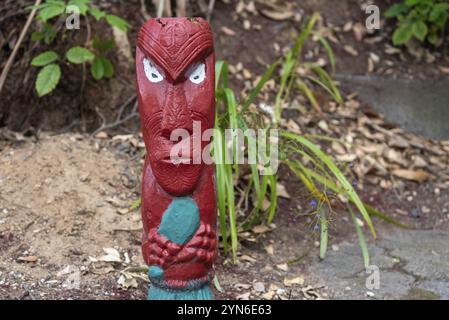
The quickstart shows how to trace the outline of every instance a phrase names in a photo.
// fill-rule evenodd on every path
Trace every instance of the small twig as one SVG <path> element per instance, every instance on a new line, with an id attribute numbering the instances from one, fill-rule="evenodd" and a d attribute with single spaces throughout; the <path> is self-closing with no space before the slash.
<path id="1" fill-rule="evenodd" d="M 178 17 L 186 17 L 187 15 L 187 10 L 186 1 L 188 0 L 177 0 L 176 2 L 177 4 L 176 13 Z"/>
<path id="2" fill-rule="evenodd" d="M 209 3 L 207 14 L 206 19 L 207 17 L 207 21 L 210 21 L 214 8 L 215 4 L 215 0 L 210 0 Z"/>
<path id="3" fill-rule="evenodd" d="M 143 17 L 146 21 L 150 19 L 151 19 L 151 15 L 148 12 L 146 7 L 145 0 L 140 0 L 141 8 L 141 13 Z"/>
<path id="4" fill-rule="evenodd" d="M 91 28 L 89 20 L 87 16 L 85 16 L 86 21 L 87 33 L 85 43 L 85 47 L 87 47 L 90 42 L 91 38 Z M 81 95 L 82 97 L 85 88 L 86 76 L 86 64 L 84 61 L 83 66 L 83 71 L 81 89 Z"/>
<path id="5" fill-rule="evenodd" d="M 165 0 L 159 0 L 159 3 L 157 13 L 157 18 L 162 17 L 164 10 L 164 8 Z"/>
<path id="6" fill-rule="evenodd" d="M 172 13 L 170 0 L 165 0 L 165 16 L 170 17 L 172 17 Z"/>
<path id="7" fill-rule="evenodd" d="M 116 121 L 119 121 L 121 118 L 124 110 L 135 98 L 136 100 L 137 95 L 135 94 L 125 101 L 125 102 L 120 108 L 118 114 L 116 118 Z"/>
<path id="8" fill-rule="evenodd" d="M 101 119 L 102 123 L 100 127 L 94 131 L 91 135 L 91 137 L 93 137 L 100 132 L 104 130 L 113 128 L 122 124 L 135 117 L 139 115 L 138 110 L 137 112 L 138 106 L 138 104 L 136 100 L 133 107 L 133 109 L 130 114 L 125 117 L 122 119 L 118 118 L 112 123 L 107 124 L 106 119 L 102 113 L 100 112 L 98 108 L 94 108 Z M 124 108 L 129 105 L 130 102 L 134 100 L 137 96 L 133 96 L 124 103 L 120 109 L 120 113 L 122 113 Z"/>
<path id="9" fill-rule="evenodd" d="M 27 32 L 32 22 L 37 10 L 37 6 L 41 3 L 41 0 L 36 0 L 33 8 L 29 16 L 16 44 L 11 55 L 10 56 L 0 76 L 0 94 L 1 92 L 3 87 L 10 69 L 12 65 L 19 48 L 24 39 Z"/>

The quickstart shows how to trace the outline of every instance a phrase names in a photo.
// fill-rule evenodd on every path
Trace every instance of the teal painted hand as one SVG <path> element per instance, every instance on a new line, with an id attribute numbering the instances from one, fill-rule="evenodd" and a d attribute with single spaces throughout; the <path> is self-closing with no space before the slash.
<path id="1" fill-rule="evenodd" d="M 179 198 L 174 198 L 172 202 L 163 215 L 158 231 L 159 234 L 164 236 L 169 240 L 179 245 L 184 245 L 190 240 L 198 229 L 200 224 L 199 208 L 193 199 L 189 197 L 183 197 Z"/>
<path id="2" fill-rule="evenodd" d="M 157 266 L 150 266 L 149 269 L 149 277 L 151 278 L 158 279 L 162 279 L 164 274 L 164 270 L 161 267 Z"/>

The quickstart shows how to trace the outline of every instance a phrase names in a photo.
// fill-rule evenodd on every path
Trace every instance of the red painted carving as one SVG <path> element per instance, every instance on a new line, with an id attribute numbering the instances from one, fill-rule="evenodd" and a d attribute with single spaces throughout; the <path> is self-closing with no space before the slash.
<path id="1" fill-rule="evenodd" d="M 142 211 L 143 227 L 142 250 L 145 261 L 150 266 L 159 266 L 163 271 L 163 285 L 172 288 L 184 288 L 194 281 L 206 281 L 210 279 L 217 248 L 216 231 L 216 203 L 214 183 L 214 169 L 212 165 L 202 162 L 193 165 L 193 154 L 200 154 L 211 141 L 202 141 L 201 137 L 205 130 L 213 128 L 215 115 L 214 78 L 215 61 L 212 32 L 207 22 L 200 18 L 162 18 L 149 20 L 141 29 L 137 37 L 136 60 L 137 86 L 142 130 L 147 152 L 143 173 L 142 190 Z M 174 199 L 188 196 L 195 202 L 199 209 L 200 222 L 193 236 L 185 243 L 175 243 L 159 232 L 162 217 Z M 191 163 L 174 163 L 170 157 L 172 149 L 180 144 L 187 144 L 190 154 L 186 160 Z M 180 142 L 170 140 L 170 136 L 175 129 L 184 129 L 191 135 Z M 201 131 L 194 130 L 194 121 L 201 123 Z"/>

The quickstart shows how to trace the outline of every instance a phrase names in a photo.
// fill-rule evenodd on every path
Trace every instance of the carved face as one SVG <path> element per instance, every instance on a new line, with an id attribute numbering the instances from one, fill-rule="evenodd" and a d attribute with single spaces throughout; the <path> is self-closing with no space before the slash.
<path id="1" fill-rule="evenodd" d="M 163 189 L 170 194 L 178 196 L 192 193 L 200 178 L 205 163 L 193 162 L 194 155 L 201 155 L 209 141 L 202 141 L 201 137 L 206 130 L 214 127 L 214 77 L 215 59 L 213 51 L 213 41 L 211 29 L 205 20 L 198 18 L 162 18 L 149 20 L 142 28 L 138 35 L 136 57 L 136 67 L 141 123 L 149 162 L 156 180 Z M 172 134 L 180 130 L 190 135 L 173 142 Z M 176 153 L 182 160 L 180 164 L 173 161 L 172 150 L 184 150 Z M 194 121 L 201 124 L 201 130 L 194 130 Z"/>

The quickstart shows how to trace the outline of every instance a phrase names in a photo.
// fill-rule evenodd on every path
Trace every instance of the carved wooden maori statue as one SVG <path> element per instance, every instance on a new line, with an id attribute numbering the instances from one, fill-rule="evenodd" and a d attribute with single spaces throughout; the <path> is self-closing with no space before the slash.
<path id="1" fill-rule="evenodd" d="M 193 160 L 194 155 L 200 155 L 210 142 L 202 137 L 206 130 L 213 128 L 215 115 L 214 78 L 215 61 L 212 32 L 207 22 L 200 18 L 162 18 L 149 20 L 141 29 L 137 38 L 136 61 L 137 85 L 141 123 L 147 154 L 144 166 L 142 186 L 142 211 L 143 227 L 142 250 L 144 258 L 149 267 L 149 275 L 151 282 L 147 299 L 213 299 L 210 283 L 213 276 L 213 263 L 217 250 L 216 227 L 216 204 L 214 180 L 214 168 L 212 164 Z M 188 137 L 180 139 L 173 139 L 172 134 L 177 130 L 188 132 Z M 179 161 L 173 161 L 173 149 L 185 150 L 180 153 L 176 152 Z M 200 130 L 193 128 L 199 124 Z"/>

